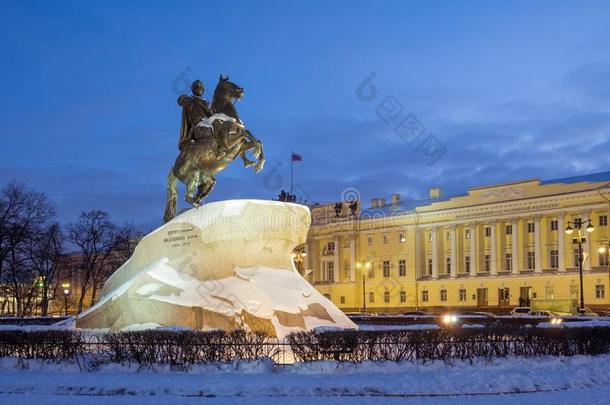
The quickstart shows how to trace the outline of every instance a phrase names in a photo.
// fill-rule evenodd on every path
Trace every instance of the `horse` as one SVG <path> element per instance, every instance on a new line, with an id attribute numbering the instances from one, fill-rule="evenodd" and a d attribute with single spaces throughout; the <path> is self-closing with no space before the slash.
<path id="1" fill-rule="evenodd" d="M 233 103 L 244 95 L 244 89 L 229 81 L 229 77 L 220 75 L 214 94 L 212 105 L 212 116 L 201 121 L 193 129 L 192 142 L 182 150 L 169 172 L 167 179 L 167 196 L 164 217 L 164 223 L 175 217 L 178 190 L 177 181 L 179 180 L 186 185 L 185 201 L 195 207 L 200 206 L 201 202 L 213 189 L 216 183 L 215 175 L 226 168 L 239 154 L 242 158 L 245 167 L 254 166 L 254 173 L 262 171 L 265 161 L 262 143 L 247 130 L 239 118 Z M 250 161 L 245 153 L 251 151 L 252 155 L 256 161 Z"/>

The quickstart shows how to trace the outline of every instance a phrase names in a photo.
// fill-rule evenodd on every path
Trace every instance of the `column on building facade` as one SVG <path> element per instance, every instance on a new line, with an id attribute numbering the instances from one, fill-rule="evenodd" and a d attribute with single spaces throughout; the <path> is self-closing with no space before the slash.
<path id="1" fill-rule="evenodd" d="M 518 275 L 520 271 L 521 267 L 521 255 L 519 241 L 519 220 L 513 219 L 511 223 L 511 236 L 512 242 L 511 240 L 512 270 L 512 275 Z"/>
<path id="2" fill-rule="evenodd" d="M 320 240 L 314 239 L 312 243 L 312 251 L 313 255 L 312 260 L 312 279 L 315 283 L 322 280 L 321 274 L 322 270 L 322 259 L 320 245 Z"/>
<path id="3" fill-rule="evenodd" d="M 314 259 L 313 254 L 312 241 L 308 240 L 306 243 L 305 252 L 306 252 L 305 261 L 305 265 L 304 274 L 307 274 L 308 272 L 313 270 L 312 265 Z"/>
<path id="4" fill-rule="evenodd" d="M 583 258 L 586 259 L 583 263 L 583 270 L 591 270 L 592 262 L 592 258 L 591 249 L 593 244 L 591 240 L 592 234 L 588 233 L 585 229 L 588 225 L 584 225 L 590 218 L 590 212 L 587 211 L 583 213 L 582 218 L 583 227 L 581 233 L 586 239 L 586 243 L 582 244 L 583 254 Z"/>
<path id="5" fill-rule="evenodd" d="M 497 227 L 496 221 L 491 221 L 490 224 L 491 235 L 490 236 L 490 275 L 494 276 L 497 275 Z"/>
<path id="6" fill-rule="evenodd" d="M 449 231 L 450 233 L 450 278 L 457 278 L 457 270 L 458 262 L 457 255 L 458 257 L 457 246 L 457 228 L 454 224 L 453 226 L 451 226 Z"/>
<path id="7" fill-rule="evenodd" d="M 437 279 L 439 271 L 438 266 L 438 230 L 436 226 L 431 229 L 432 241 L 432 258 L 431 256 L 432 262 L 432 276 L 431 274 L 432 279 Z"/>
<path id="8" fill-rule="evenodd" d="M 559 213 L 557 217 L 557 240 L 558 262 L 558 272 L 566 272 L 565 259 L 565 213 Z"/>
<path id="9" fill-rule="evenodd" d="M 422 232 L 416 224 L 415 228 L 415 245 L 414 250 L 415 254 L 414 261 L 416 271 L 415 276 L 418 278 L 427 274 L 426 271 L 427 268 L 425 264 L 425 254 L 425 249 L 422 242 Z M 422 262 L 424 262 L 424 264 L 422 267 Z"/>
<path id="10" fill-rule="evenodd" d="M 534 238 L 535 260 L 535 268 L 534 273 L 542 273 L 542 253 L 541 230 L 541 217 L 537 215 L 534 219 Z"/>
<path id="11" fill-rule="evenodd" d="M 350 281 L 353 282 L 356 280 L 356 235 L 352 235 L 350 238 Z"/>
<path id="12" fill-rule="evenodd" d="M 341 250 L 340 242 L 340 238 L 339 236 L 335 236 L 334 240 L 335 248 L 333 258 L 333 263 L 334 281 L 338 282 L 342 280 L 342 277 L 340 265 L 340 248 Z"/>
<path id="13" fill-rule="evenodd" d="M 471 222 L 470 227 L 470 277 L 476 277 L 478 269 L 479 262 L 478 247 L 477 245 L 478 241 L 476 229 L 476 224 Z"/>

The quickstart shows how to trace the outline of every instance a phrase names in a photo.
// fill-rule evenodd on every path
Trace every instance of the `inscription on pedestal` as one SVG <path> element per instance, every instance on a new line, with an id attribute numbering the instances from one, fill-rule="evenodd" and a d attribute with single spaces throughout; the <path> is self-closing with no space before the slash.
<path id="1" fill-rule="evenodd" d="M 192 228 L 167 230 L 166 236 L 163 240 L 163 243 L 171 248 L 175 248 L 184 247 L 190 246 L 192 240 L 199 238 L 199 232 L 196 228 Z"/>

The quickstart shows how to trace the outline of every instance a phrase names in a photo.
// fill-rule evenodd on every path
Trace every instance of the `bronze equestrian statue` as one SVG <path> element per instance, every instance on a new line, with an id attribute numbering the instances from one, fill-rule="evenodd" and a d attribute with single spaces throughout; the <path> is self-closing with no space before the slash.
<path id="1" fill-rule="evenodd" d="M 262 143 L 247 130 L 237 114 L 234 103 L 243 96 L 245 90 L 221 75 L 215 90 L 211 108 L 202 97 L 204 90 L 203 82 L 196 80 L 192 86 L 193 96 L 182 95 L 178 99 L 178 104 L 183 107 L 179 146 L 180 153 L 169 172 L 167 182 L 167 197 L 164 218 L 165 223 L 175 217 L 178 191 L 177 179 L 186 185 L 185 201 L 195 207 L 199 206 L 201 202 L 212 190 L 216 184 L 215 174 L 225 169 L 240 154 L 246 168 L 253 166 L 256 174 L 263 169 L 265 161 Z M 250 160 L 246 154 L 250 150 L 255 161 Z"/>

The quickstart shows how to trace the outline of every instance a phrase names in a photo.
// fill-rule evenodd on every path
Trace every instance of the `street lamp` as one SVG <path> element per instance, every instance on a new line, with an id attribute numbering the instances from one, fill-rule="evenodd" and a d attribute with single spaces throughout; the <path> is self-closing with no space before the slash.
<path id="1" fill-rule="evenodd" d="M 364 261 L 366 262 L 357 262 L 356 267 L 361 270 L 362 276 L 362 285 L 363 307 L 363 311 L 361 312 L 365 313 L 366 311 L 366 275 L 364 270 L 369 271 L 372 266 L 372 263 L 368 261 Z"/>
<path id="2" fill-rule="evenodd" d="M 586 242 L 586 237 L 584 237 L 582 233 L 582 229 L 583 225 L 587 224 L 585 229 L 588 234 L 594 231 L 594 227 L 592 221 L 589 219 L 583 222 L 581 219 L 577 219 L 573 221 L 568 221 L 568 225 L 565 229 L 565 234 L 571 235 L 576 229 L 577 233 L 577 237 L 572 237 L 572 243 L 578 246 L 578 264 L 579 268 L 580 288 L 580 312 L 584 312 L 584 304 L 583 271 L 582 264 L 583 266 L 583 259 L 582 244 Z"/>
<path id="3" fill-rule="evenodd" d="M 68 297 L 70 293 L 70 283 L 66 282 L 64 283 L 62 283 L 61 288 L 62 286 L 64 296 L 64 300 L 65 316 L 69 315 L 68 314 Z"/>

